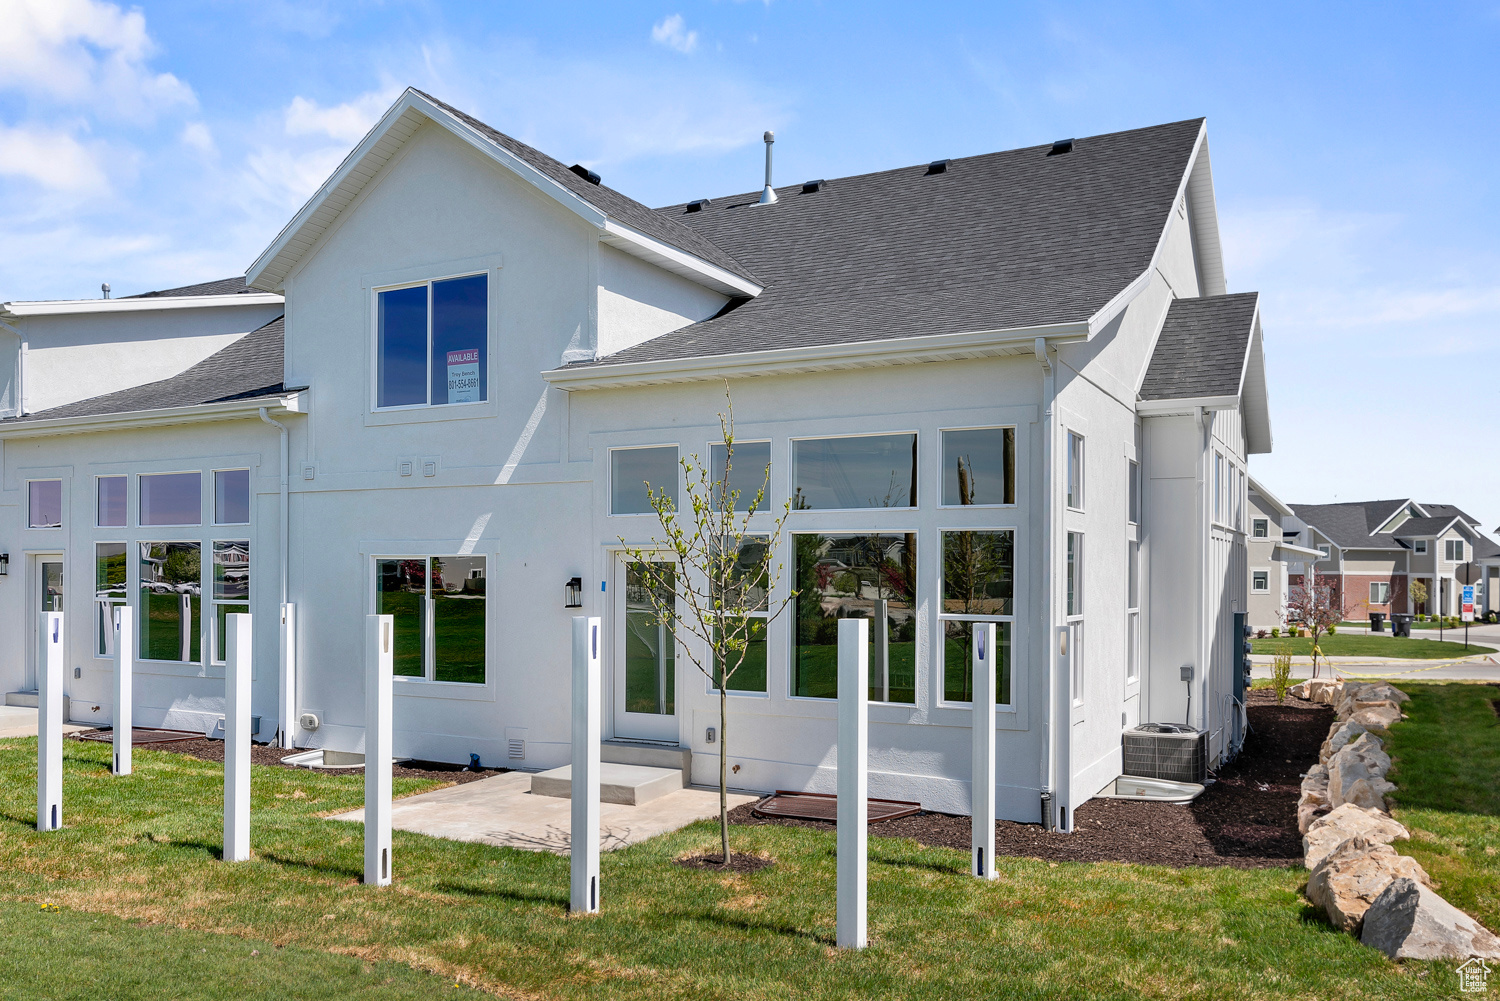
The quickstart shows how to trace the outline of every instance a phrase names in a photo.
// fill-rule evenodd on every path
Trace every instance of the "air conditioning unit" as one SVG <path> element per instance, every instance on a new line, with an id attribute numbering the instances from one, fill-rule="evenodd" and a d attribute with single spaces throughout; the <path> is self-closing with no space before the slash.
<path id="1" fill-rule="evenodd" d="M 1133 776 L 1203 784 L 1207 781 L 1208 748 L 1208 733 L 1183 724 L 1161 723 L 1147 723 L 1132 728 L 1123 733 L 1123 774 Z"/>

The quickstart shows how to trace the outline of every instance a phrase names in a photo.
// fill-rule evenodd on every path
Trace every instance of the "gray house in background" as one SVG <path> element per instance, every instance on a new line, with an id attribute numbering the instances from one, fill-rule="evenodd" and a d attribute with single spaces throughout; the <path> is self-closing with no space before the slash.
<path id="1" fill-rule="evenodd" d="M 1280 500 L 1252 476 L 1249 482 L 1247 543 L 1249 568 L 1248 619 L 1250 626 L 1258 630 L 1284 625 L 1284 612 L 1288 601 L 1291 573 L 1303 574 L 1305 561 L 1318 557 L 1318 551 L 1298 545 L 1295 541 L 1303 527 L 1293 508 Z"/>

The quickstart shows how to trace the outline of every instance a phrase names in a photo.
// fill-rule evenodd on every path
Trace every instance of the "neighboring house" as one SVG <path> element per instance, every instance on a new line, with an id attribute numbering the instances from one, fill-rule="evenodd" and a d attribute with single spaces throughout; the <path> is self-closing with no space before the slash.
<path id="1" fill-rule="evenodd" d="M 1294 542 L 1300 525 L 1293 510 L 1252 477 L 1249 486 L 1248 502 L 1250 510 L 1247 542 L 1249 571 L 1248 621 L 1252 628 L 1268 630 L 1285 624 L 1285 612 L 1288 605 L 1291 568 L 1301 575 L 1305 560 L 1318 558 L 1318 551 L 1299 546 Z"/>
<path id="2" fill-rule="evenodd" d="M 1410 498 L 1320 505 L 1293 504 L 1297 541 L 1323 554 L 1315 563 L 1319 581 L 1332 589 L 1352 619 L 1362 619 L 1372 612 L 1408 612 L 1459 615 L 1461 592 L 1454 572 L 1461 563 L 1490 561 L 1487 575 L 1500 567 L 1500 547 L 1479 531 L 1479 522 L 1453 505 L 1417 503 Z M 1428 594 L 1426 602 L 1412 602 L 1409 589 L 1412 581 L 1421 581 Z M 1304 567 L 1290 567 L 1291 586 L 1301 585 Z M 1480 608 L 1494 589 L 1476 585 Z"/>
<path id="3" fill-rule="evenodd" d="M 753 490 L 769 462 L 768 510 L 794 501 L 778 560 L 787 570 L 771 601 L 801 589 L 796 605 L 770 624 L 731 700 L 734 784 L 748 788 L 834 789 L 836 620 L 888 603 L 889 666 L 871 700 L 871 792 L 961 813 L 969 808 L 968 638 L 974 622 L 996 622 L 1001 640 L 998 799 L 1002 816 L 1071 828 L 1073 812 L 1120 774 L 1122 727 L 1186 719 L 1209 732 L 1214 762 L 1237 744 L 1235 613 L 1245 609 L 1247 457 L 1271 448 L 1257 295 L 1226 294 L 1207 141 L 1201 119 L 780 189 L 768 205 L 753 191 L 654 210 L 424 94 L 408 89 L 248 272 L 250 287 L 287 295 L 287 314 L 161 381 L 1 422 L 0 551 L 48 553 L 86 586 L 65 591 L 74 715 L 108 721 L 112 663 L 103 655 L 102 610 L 123 600 L 141 628 L 137 720 L 208 729 L 222 706 L 223 616 L 249 608 L 255 617 L 255 712 L 289 744 L 357 750 L 363 741 L 363 616 L 395 616 L 397 754 L 543 769 L 569 760 L 570 615 L 605 619 L 605 734 L 689 748 L 696 782 L 717 776 L 717 698 L 650 613 L 637 568 L 622 551 L 659 535 L 644 483 L 683 496 L 679 458 L 714 460 L 727 381 L 737 419 L 736 477 Z M 44 592 L 28 570 L 0 581 L 0 631 L 34 620 Z M 58 480 L 57 528 L 25 528 L 31 480 Z M 989 555 L 978 603 L 964 599 L 959 548 L 978 543 Z M 30 677 L 27 646 L 0 646 L 0 679 L 17 688 Z M 581 608 L 564 607 L 571 579 L 585 580 Z"/>

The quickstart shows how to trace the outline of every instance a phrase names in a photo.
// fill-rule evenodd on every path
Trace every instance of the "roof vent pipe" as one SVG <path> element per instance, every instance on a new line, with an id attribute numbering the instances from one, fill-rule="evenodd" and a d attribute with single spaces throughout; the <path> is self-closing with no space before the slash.
<path id="1" fill-rule="evenodd" d="M 102 283 L 100 287 L 101 288 L 102 298 L 109 299 L 111 292 L 111 286 L 107 283 Z"/>
<path id="2" fill-rule="evenodd" d="M 778 199 L 772 186 L 772 147 L 775 140 L 774 132 L 766 131 L 763 136 L 766 147 L 765 185 L 758 204 L 764 205 L 775 203 Z"/>

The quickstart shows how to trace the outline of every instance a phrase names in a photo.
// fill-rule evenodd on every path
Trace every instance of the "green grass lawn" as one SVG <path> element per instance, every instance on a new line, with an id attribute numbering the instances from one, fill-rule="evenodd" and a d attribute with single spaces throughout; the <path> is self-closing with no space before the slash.
<path id="1" fill-rule="evenodd" d="M 1478 918 L 1492 930 L 1500 928 L 1500 721 L 1493 701 L 1500 698 L 1500 687 L 1476 684 L 1421 685 L 1402 683 L 1399 687 L 1413 698 L 1404 708 L 1411 719 L 1393 728 L 1387 748 L 1394 762 L 1389 778 L 1398 784 L 1395 816 L 1413 832 L 1412 840 L 1399 848 L 1420 862 L 1450 902 Z"/>
<path id="2" fill-rule="evenodd" d="M 1494 648 L 1473 643 L 1466 650 L 1463 643 L 1412 638 L 1398 638 L 1387 635 L 1360 635 L 1337 634 L 1321 638 L 1319 645 L 1324 656 L 1383 657 L 1401 659 L 1440 659 L 1461 657 L 1494 652 Z M 1310 637 L 1294 638 L 1267 638 L 1252 639 L 1252 653 L 1269 655 L 1284 651 L 1296 656 L 1310 656 L 1312 644 Z"/>
<path id="3" fill-rule="evenodd" d="M 426 980 L 430 994 L 449 993 L 455 979 L 510 997 L 555 999 L 1012 998 L 1435 998 L 1453 995 L 1452 964 L 1394 964 L 1328 925 L 1300 896 L 1304 870 L 1188 869 L 1002 859 L 993 883 L 969 879 L 966 853 L 884 838 L 870 838 L 869 950 L 855 955 L 834 949 L 835 839 L 830 832 L 769 826 L 735 830 L 738 850 L 771 854 L 778 865 L 753 875 L 725 875 L 676 867 L 671 859 L 715 844 L 717 825 L 707 822 L 603 856 L 601 915 L 569 917 L 567 858 L 394 832 L 392 887 L 361 886 L 362 828 L 319 818 L 361 804 L 361 778 L 257 766 L 253 777 L 252 860 L 220 863 L 222 771 L 213 763 L 146 749 L 136 751 L 134 776 L 115 778 L 107 774 L 108 745 L 67 743 L 63 831 L 34 832 L 34 739 L 0 740 L 0 965 L 10 992 L 97 997 L 240 997 L 256 961 L 279 965 L 266 986 L 298 981 L 279 996 L 321 996 L 390 978 L 389 997 L 421 992 L 421 980 L 392 975 L 386 961 L 441 975 Z M 403 779 L 398 795 L 428 786 Z M 47 901 L 62 906 L 62 914 L 38 910 Z M 272 960 L 262 942 L 283 947 Z"/>

